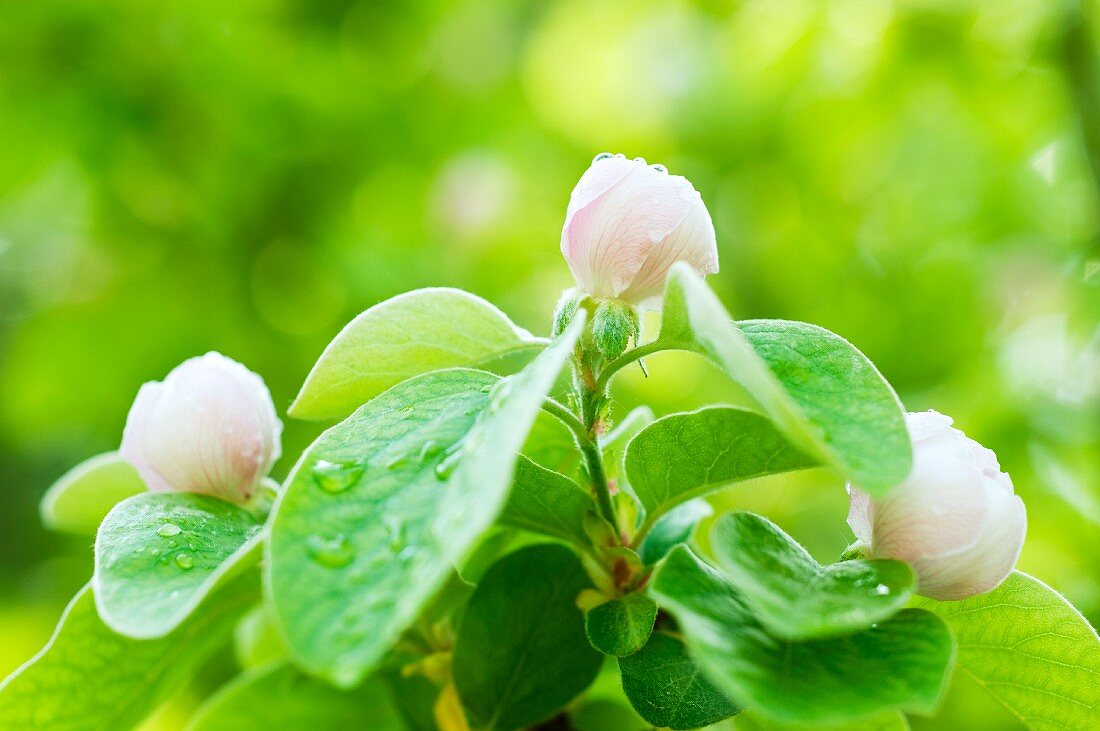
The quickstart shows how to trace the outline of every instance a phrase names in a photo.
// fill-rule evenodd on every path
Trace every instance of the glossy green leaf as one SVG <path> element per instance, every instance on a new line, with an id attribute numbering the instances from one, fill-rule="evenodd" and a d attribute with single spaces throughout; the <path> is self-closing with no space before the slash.
<path id="1" fill-rule="evenodd" d="M 376 731 L 401 731 L 405 728 L 384 684 L 373 679 L 351 691 L 342 691 L 315 679 L 309 678 L 288 664 L 276 662 L 247 671 L 230 681 L 200 706 L 187 731 L 270 731 L 274 729 L 308 729 L 312 731 L 343 731 L 354 728 Z"/>
<path id="2" fill-rule="evenodd" d="M 553 543 L 526 548 L 505 557 L 485 575 L 472 597 L 463 618 L 453 656 L 453 677 L 473 727 L 507 731 L 532 725 L 551 716 L 591 684 L 602 665 L 602 656 L 590 646 L 585 635 L 583 615 L 576 605 L 577 595 L 592 586 L 578 558 L 567 548 Z"/>
<path id="3" fill-rule="evenodd" d="M 794 444 L 815 455 L 872 494 L 882 494 L 907 476 L 911 465 L 911 451 L 903 411 L 892 388 L 864 355 L 842 338 L 819 327 L 802 323 L 773 320 L 751 321 L 735 325 L 717 297 L 685 263 L 674 265 L 668 282 L 658 343 L 664 348 L 689 350 L 703 354 L 740 383 Z"/>
<path id="4" fill-rule="evenodd" d="M 667 554 L 674 546 L 688 542 L 701 521 L 713 514 L 713 508 L 705 499 L 694 499 L 679 505 L 660 517 L 652 527 L 639 548 L 640 557 L 646 565 L 653 565 Z"/>
<path id="5" fill-rule="evenodd" d="M 586 514 L 596 511 L 595 503 L 589 494 L 569 478 L 540 466 L 522 455 L 517 463 L 511 492 L 499 519 L 502 524 L 559 538 L 583 545 L 588 545 L 588 539 L 583 529 L 583 522 Z"/>
<path id="6" fill-rule="evenodd" d="M 96 539 L 94 585 L 97 607 L 104 622 L 116 632 L 138 639 L 162 637 L 179 625 L 217 585 L 259 559 L 260 524 L 251 513 L 237 506 L 209 496 L 185 493 L 153 493 L 147 492 L 127 499 L 115 506 L 102 523 Z"/>
<path id="7" fill-rule="evenodd" d="M 583 322 L 579 321 L 519 374 L 503 380 L 485 372 L 462 369 L 438 371 L 403 382 L 366 404 L 346 420 L 325 432 L 302 456 L 276 506 L 266 556 L 267 586 L 283 634 L 301 666 L 342 686 L 352 685 L 364 676 L 439 589 L 498 514 L 506 498 L 520 446 L 546 395 L 569 356 Z"/>
<path id="8" fill-rule="evenodd" d="M 641 651 L 619 660 L 623 689 L 637 712 L 654 726 L 675 729 L 692 729 L 716 723 L 740 712 L 738 706 L 701 674 L 699 668 L 680 639 L 664 631 L 654 632 L 648 643 Z"/>
<path id="9" fill-rule="evenodd" d="M 258 598 L 258 586 L 254 576 L 243 576 L 216 591 L 191 617 L 169 635 L 155 640 L 134 640 L 115 633 L 99 619 L 90 585 L 81 590 L 66 609 L 53 637 L 42 651 L 0 685 L 0 731 L 101 731 L 132 728 L 182 685 L 229 640 L 235 622 Z"/>
<path id="10" fill-rule="evenodd" d="M 146 486 L 134 468 L 116 452 L 108 452 L 91 458 L 71 469 L 50 487 L 40 503 L 40 513 L 44 524 L 51 529 L 81 535 L 94 535 L 104 517 L 120 501 L 146 491 Z"/>
<path id="11" fill-rule="evenodd" d="M 620 657 L 632 654 L 643 648 L 652 633 L 658 610 L 657 604 L 649 597 L 640 593 L 633 593 L 614 598 L 590 609 L 585 613 L 585 628 L 591 644 L 605 654 Z"/>
<path id="12" fill-rule="evenodd" d="M 825 566 L 818 564 L 806 550 L 770 521 L 753 513 L 735 512 L 724 516 L 716 523 L 711 544 L 715 556 L 761 623 L 771 635 L 788 640 L 801 640 L 855 633 L 887 619 L 905 606 L 916 585 L 916 576 L 906 563 L 890 560 L 852 560 Z"/>
<path id="13" fill-rule="evenodd" d="M 426 372 L 455 367 L 485 367 L 497 359 L 522 350 L 536 352 L 547 343 L 517 327 L 498 309 L 481 298 L 461 290 L 446 288 L 425 288 L 402 294 L 371 307 L 351 321 L 327 347 L 311 371 L 289 411 L 292 417 L 306 419 L 324 419 L 345 417 L 368 400 L 401 381 Z"/>
<path id="14" fill-rule="evenodd" d="M 929 714 L 934 711 L 942 694 L 953 659 L 954 646 L 946 625 L 934 615 L 921 609 L 906 609 L 868 631 L 844 637 L 791 643 L 771 637 L 759 623 L 733 582 L 697 559 L 683 546 L 671 552 L 650 583 L 650 592 L 661 606 L 677 618 L 689 649 L 707 677 L 736 701 L 778 720 L 815 723 L 853 720 L 893 709 Z"/>
<path id="15" fill-rule="evenodd" d="M 650 523 L 680 504 L 738 481 L 816 466 L 818 462 L 793 446 L 767 418 L 757 413 L 733 407 L 719 406 L 666 416 L 652 423 L 633 438 L 628 446 L 625 459 L 626 473 L 633 490 L 646 510 L 646 521 Z"/>
<path id="16" fill-rule="evenodd" d="M 936 613 L 946 621 L 959 643 L 958 666 L 1031 729 L 1083 729 L 1100 727 L 1100 638 L 1084 617 L 1060 594 L 1042 582 L 1026 574 L 1014 572 L 999 587 L 988 593 L 959 601 L 943 602 L 918 597 L 918 605 Z"/>

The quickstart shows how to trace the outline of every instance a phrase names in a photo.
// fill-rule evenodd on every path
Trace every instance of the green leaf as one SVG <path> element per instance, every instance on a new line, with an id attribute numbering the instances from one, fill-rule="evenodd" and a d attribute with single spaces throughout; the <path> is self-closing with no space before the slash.
<path id="1" fill-rule="evenodd" d="M 922 598 L 917 599 L 918 605 L 936 613 L 946 621 L 954 634 L 959 646 L 958 666 L 1031 729 L 1076 729 L 1095 728 L 1100 715 L 1100 638 L 1084 617 L 1060 594 L 1039 580 L 1020 572 L 1013 572 L 999 587 L 990 592 L 959 601 L 943 602 Z"/>
<path id="2" fill-rule="evenodd" d="M 96 537 L 94 586 L 97 607 L 104 622 L 116 632 L 138 639 L 161 638 L 183 622 L 213 589 L 235 573 L 259 560 L 260 525 L 252 514 L 240 507 L 206 495 L 183 493 L 144 493 L 127 499 L 115 506 L 104 520 Z"/>
<path id="3" fill-rule="evenodd" d="M 484 367 L 497 359 L 522 350 L 537 351 L 547 343 L 514 325 L 498 308 L 469 293 L 451 288 L 428 288 L 405 293 L 373 306 L 352 320 L 328 346 L 312 369 L 288 413 L 292 417 L 306 419 L 342 418 L 376 395 L 407 378 L 431 371 L 455 367 Z"/>
<path id="4" fill-rule="evenodd" d="M 243 668 L 248 669 L 285 659 L 287 655 L 286 646 L 273 623 L 267 615 L 267 609 L 262 603 L 254 607 L 239 621 L 234 629 L 234 653 L 238 663 Z"/>
<path id="5" fill-rule="evenodd" d="M 623 474 L 623 462 L 627 446 L 633 437 L 654 421 L 654 414 L 648 406 L 640 406 L 632 410 L 607 434 L 599 439 L 600 448 L 604 459 L 606 478 L 620 482 L 619 487 L 629 492 L 630 488 Z"/>
<path id="6" fill-rule="evenodd" d="M 529 433 L 521 452 L 527 457 L 541 466 L 565 475 L 575 475 L 580 465 L 580 453 L 573 434 L 558 418 L 545 411 L 540 411 Z"/>
<path id="7" fill-rule="evenodd" d="M 705 499 L 694 499 L 679 505 L 660 517 L 644 539 L 639 549 L 640 558 L 647 565 L 652 565 L 664 557 L 675 546 L 689 541 L 699 523 L 706 518 L 713 514 L 713 508 Z"/>
<path id="8" fill-rule="evenodd" d="M 676 729 L 692 729 L 712 724 L 739 713 L 740 709 L 707 679 L 700 674 L 700 670 L 680 639 L 664 631 L 654 632 L 648 643 L 641 651 L 619 660 L 623 689 L 636 711 L 647 721 L 655 726 Z"/>
<path id="9" fill-rule="evenodd" d="M 345 687 L 359 681 L 417 616 L 488 527 L 493 524 L 506 498 L 520 446 L 546 395 L 570 355 L 583 322 L 579 320 L 520 373 L 503 381 L 488 373 L 463 369 L 439 371 L 407 380 L 367 403 L 348 419 L 323 433 L 300 459 L 276 505 L 266 557 L 267 586 L 282 632 L 301 667 Z"/>
<path id="10" fill-rule="evenodd" d="M 309 729 L 313 731 L 342 731 L 353 728 L 368 729 L 372 731 L 403 731 L 404 727 L 384 683 L 372 680 L 352 691 L 342 691 L 304 675 L 291 666 L 280 661 L 247 671 L 232 680 L 202 704 L 188 727 L 188 731 L 269 731 L 273 729 Z"/>
<path id="11" fill-rule="evenodd" d="M 676 616 L 689 649 L 706 676 L 733 699 L 777 720 L 814 723 L 847 721 L 894 709 L 927 714 L 936 710 L 955 652 L 947 626 L 933 614 L 919 609 L 906 609 L 868 631 L 845 637 L 792 643 L 773 638 L 759 623 L 733 582 L 698 560 L 683 546 L 671 551 L 650 585 L 650 592 L 661 606 Z"/>
<path id="12" fill-rule="evenodd" d="M 590 646 L 585 635 L 583 615 L 576 605 L 577 595 L 592 586 L 578 558 L 563 545 L 546 544 L 526 548 L 502 558 L 484 577 L 472 597 L 463 618 L 453 656 L 453 673 L 458 692 L 474 727 L 508 731 L 532 725 L 552 715 L 590 685 L 602 665 L 602 656 Z"/>
<path id="13" fill-rule="evenodd" d="M 585 613 L 585 629 L 591 644 L 605 654 L 620 657 L 632 654 L 643 648 L 652 633 L 658 610 L 657 604 L 649 597 L 640 593 L 633 593 L 614 598 L 590 609 Z"/>
<path id="14" fill-rule="evenodd" d="M 258 597 L 258 587 L 254 576 L 245 576 L 217 590 L 200 609 L 172 633 L 157 640 L 134 640 L 114 633 L 99 619 L 90 585 L 81 590 L 66 609 L 52 638 L 40 653 L 0 684 L 0 731 L 101 731 L 134 727 L 181 686 L 229 640 L 235 622 Z"/>
<path id="15" fill-rule="evenodd" d="M 512 489 L 499 519 L 502 524 L 563 539 L 581 545 L 588 545 L 588 538 L 583 529 L 583 522 L 586 514 L 596 511 L 595 503 L 589 494 L 569 478 L 540 466 L 522 455 L 517 462 Z"/>
<path id="16" fill-rule="evenodd" d="M 129 497 L 146 491 L 146 486 L 134 468 L 115 452 L 108 452 L 88 459 L 70 470 L 53 484 L 47 491 L 40 504 L 40 513 L 44 524 L 51 529 L 79 535 L 94 535 L 100 523 L 115 504 Z"/>
<path id="17" fill-rule="evenodd" d="M 833 466 L 841 474 L 874 495 L 881 495 L 905 478 L 911 466 L 911 449 L 902 409 L 895 392 L 867 358 L 843 338 L 814 325 L 776 320 L 749 321 L 735 325 L 717 297 L 685 263 L 674 265 L 667 286 L 658 346 L 667 349 L 683 349 L 703 354 L 739 382 L 795 444 Z"/>
<path id="18" fill-rule="evenodd" d="M 815 466 L 818 462 L 792 446 L 767 418 L 754 412 L 720 405 L 664 417 L 652 423 L 630 441 L 625 458 L 626 473 L 634 492 L 646 510 L 646 521 L 650 524 L 677 505 L 735 482 Z"/>
<path id="19" fill-rule="evenodd" d="M 852 560 L 826 566 L 819 565 L 806 550 L 775 525 L 761 516 L 746 512 L 737 512 L 723 516 L 715 526 L 711 545 L 716 558 L 767 631 L 773 636 L 790 640 L 811 639 L 855 633 L 887 619 L 903 608 L 915 589 L 916 579 L 912 569 L 904 562 L 889 560 Z"/>
<path id="20" fill-rule="evenodd" d="M 650 731 L 652 725 L 640 718 L 630 706 L 624 703 L 602 698 L 583 701 L 570 711 L 571 728 L 575 731 Z"/>

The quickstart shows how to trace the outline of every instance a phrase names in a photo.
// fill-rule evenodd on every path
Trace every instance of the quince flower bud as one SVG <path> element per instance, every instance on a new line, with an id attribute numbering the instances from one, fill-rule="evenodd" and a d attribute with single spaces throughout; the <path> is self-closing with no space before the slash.
<path id="1" fill-rule="evenodd" d="M 216 352 L 184 361 L 171 371 L 163 382 L 148 382 L 141 387 L 128 415 L 120 450 L 121 456 L 132 464 L 151 491 L 204 493 L 241 504 L 251 499 L 280 455 L 281 422 L 277 418 L 270 394 L 261 378 L 240 364 Z"/>
<path id="2" fill-rule="evenodd" d="M 873 557 L 899 559 L 912 565 L 919 579 L 919 593 L 938 600 L 956 600 L 991 591 L 1011 573 L 1021 550 L 1026 531 L 1026 512 L 1022 500 L 1015 495 L 1011 478 L 1001 470 L 995 454 L 952 427 L 952 419 L 934 411 L 908 414 L 906 418 L 913 445 L 913 467 L 907 478 L 884 497 L 873 499 L 856 486 L 848 485 L 851 502 L 848 523 Z"/>
<path id="3" fill-rule="evenodd" d="M 572 191 L 562 232 L 561 248 L 581 292 L 599 299 L 619 299 L 640 308 L 659 309 L 668 270 L 678 261 L 688 262 L 701 276 L 718 272 L 716 240 L 711 218 L 697 191 L 685 177 L 669 175 L 662 166 L 647 164 L 641 157 L 629 161 L 623 155 L 599 154 Z"/>

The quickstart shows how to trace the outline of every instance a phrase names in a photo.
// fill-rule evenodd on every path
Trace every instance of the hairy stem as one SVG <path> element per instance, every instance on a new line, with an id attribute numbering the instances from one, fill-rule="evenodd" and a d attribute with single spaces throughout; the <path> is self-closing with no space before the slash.
<path id="1" fill-rule="evenodd" d="M 655 340 L 627 351 L 619 357 L 604 367 L 596 380 L 594 387 L 597 392 L 604 393 L 608 387 L 612 376 L 627 365 L 647 356 L 665 349 L 665 345 L 658 340 Z"/>

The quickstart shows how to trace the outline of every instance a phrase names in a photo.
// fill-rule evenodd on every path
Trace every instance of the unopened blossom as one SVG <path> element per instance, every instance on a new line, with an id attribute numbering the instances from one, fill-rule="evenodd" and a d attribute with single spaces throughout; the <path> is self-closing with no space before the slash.
<path id="1" fill-rule="evenodd" d="M 919 579 L 919 593 L 938 600 L 956 600 L 987 592 L 999 585 L 1012 570 L 1018 558 L 1026 532 L 1026 512 L 1022 500 L 1015 495 L 1011 479 L 1000 467 L 995 454 L 953 427 L 950 418 L 934 411 L 908 414 L 906 419 L 913 446 L 913 468 L 905 480 L 884 497 L 873 499 L 857 487 L 848 485 L 851 501 L 848 523 L 872 557 L 898 559 L 912 565 Z"/>
<path id="2" fill-rule="evenodd" d="M 639 307 L 659 309 L 668 270 L 678 261 L 687 262 L 702 276 L 719 271 L 715 233 L 710 216 L 699 194 L 688 180 L 681 176 L 670 175 L 662 166 L 648 164 L 641 158 L 632 159 L 604 153 L 596 157 L 571 194 L 561 238 L 561 250 L 569 265 L 581 293 L 604 299 L 617 298 Z"/>
<path id="3" fill-rule="evenodd" d="M 120 450 L 120 455 L 134 466 L 151 491 L 207 493 L 236 503 L 250 500 L 280 454 L 281 423 L 277 417 L 270 394 L 262 379 L 239 363 L 215 352 L 187 360 L 172 370 L 162 382 L 148 382 L 141 387 L 128 415 Z"/>

